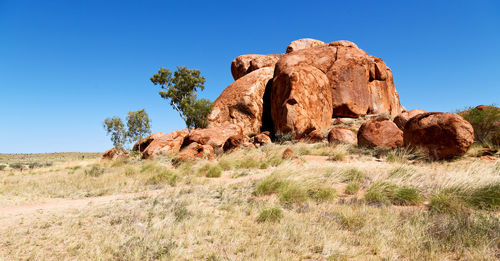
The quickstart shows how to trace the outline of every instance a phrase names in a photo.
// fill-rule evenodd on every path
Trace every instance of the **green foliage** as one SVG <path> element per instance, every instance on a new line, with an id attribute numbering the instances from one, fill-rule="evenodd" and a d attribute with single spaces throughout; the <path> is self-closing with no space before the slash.
<path id="1" fill-rule="evenodd" d="M 187 208 L 186 209 L 185 203 L 178 203 L 174 205 L 174 217 L 176 222 L 179 222 L 189 217 L 191 214 Z"/>
<path id="2" fill-rule="evenodd" d="M 206 164 L 198 170 L 198 173 L 209 178 L 213 178 L 220 177 L 222 173 L 222 168 L 217 165 Z"/>
<path id="3" fill-rule="evenodd" d="M 309 198 L 310 198 L 317 202 L 324 202 L 331 201 L 336 198 L 337 193 L 335 189 L 331 187 L 324 185 L 314 185 L 316 186 L 311 186 L 307 191 Z"/>
<path id="4" fill-rule="evenodd" d="M 144 109 L 140 109 L 142 110 L 128 112 L 128 114 L 126 118 L 127 122 L 127 132 L 126 132 L 129 142 L 133 143 L 145 137 L 151 133 L 151 121 L 148 115 Z"/>
<path id="5" fill-rule="evenodd" d="M 438 212 L 456 212 L 467 207 L 478 209 L 495 211 L 500 209 L 500 183 L 495 183 L 481 186 L 476 188 L 465 188 L 455 187 L 442 190 L 431 198 L 431 208 Z"/>
<path id="6" fill-rule="evenodd" d="M 411 205 L 416 205 L 422 202 L 422 198 L 418 190 L 414 188 L 406 186 L 398 188 L 395 192 L 394 196 L 391 200 L 392 203 L 396 205 L 402 205 L 406 206 Z"/>
<path id="7" fill-rule="evenodd" d="M 474 129 L 475 140 L 483 144 L 493 143 L 500 146 L 500 128 L 498 127 L 500 122 L 500 108 L 489 106 L 481 109 L 475 108 L 469 108 L 460 113 L 461 116 L 471 124 Z"/>
<path id="8" fill-rule="evenodd" d="M 391 203 L 397 205 L 415 205 L 421 202 L 422 198 L 418 190 L 414 188 L 406 186 L 401 187 L 385 182 L 376 182 L 370 187 L 364 197 L 365 200 L 369 203 L 380 203 L 387 204 Z"/>
<path id="9" fill-rule="evenodd" d="M 208 123 L 207 118 L 212 108 L 212 104 L 209 100 L 203 99 L 197 100 L 197 91 L 204 89 L 205 78 L 201 74 L 199 70 L 193 69 L 188 69 L 185 67 L 177 67 L 177 71 L 175 71 L 173 76 L 169 69 L 162 68 L 150 78 L 151 82 L 155 85 L 159 85 L 161 89 L 159 93 L 162 98 L 169 100 L 171 105 L 177 110 L 181 117 L 185 121 L 187 128 L 204 128 Z"/>
<path id="10" fill-rule="evenodd" d="M 295 203 L 299 203 L 306 202 L 308 198 L 308 194 L 306 190 L 304 188 L 293 182 L 287 182 L 279 188 L 279 198 L 280 202 L 286 205 L 289 205 Z"/>
<path id="11" fill-rule="evenodd" d="M 342 182 L 361 182 L 364 180 L 365 176 L 362 172 L 355 168 L 351 168 L 342 172 Z"/>
<path id="12" fill-rule="evenodd" d="M 291 132 L 285 133 L 283 133 L 279 131 L 278 130 L 275 134 L 275 142 L 282 144 L 286 142 L 292 141 L 294 137 L 292 133 Z"/>
<path id="13" fill-rule="evenodd" d="M 357 193 L 359 191 L 360 187 L 357 183 L 349 183 L 346 187 L 344 193 L 348 195 L 353 195 Z"/>
<path id="14" fill-rule="evenodd" d="M 111 135 L 111 139 L 113 143 L 114 147 L 118 148 L 123 150 L 126 143 L 128 142 L 132 143 L 143 138 L 147 135 L 151 133 L 151 121 L 148 115 L 144 109 L 142 109 L 134 112 L 130 111 L 126 117 L 127 123 L 126 129 L 122 120 L 118 117 L 106 118 L 103 125 L 108 135 Z"/>
<path id="15" fill-rule="evenodd" d="M 90 168 L 85 170 L 84 173 L 89 176 L 95 177 L 99 177 L 100 176 L 104 173 L 105 169 L 100 167 L 100 165 L 96 164 L 95 164 L 90 167 Z"/>
<path id="16" fill-rule="evenodd" d="M 4 164 L 0 165 L 0 171 L 5 169 L 7 166 L 8 165 L 2 165 Z"/>
<path id="17" fill-rule="evenodd" d="M 255 193 L 258 196 L 263 195 L 267 195 L 275 193 L 277 193 L 280 187 L 282 187 L 286 182 L 272 175 L 265 178 L 260 182 L 256 188 Z"/>
<path id="18" fill-rule="evenodd" d="M 283 212 L 281 208 L 277 207 L 272 207 L 270 208 L 266 208 L 260 211 L 256 221 L 259 223 L 268 222 L 278 222 L 283 216 Z"/>
<path id="19" fill-rule="evenodd" d="M 335 214 L 336 220 L 342 229 L 346 229 L 352 231 L 357 231 L 364 227 L 366 223 L 367 219 L 367 218 L 366 214 L 361 211 L 344 211 Z"/>
<path id="20" fill-rule="evenodd" d="M 13 169 L 23 170 L 22 169 L 24 168 L 25 164 L 18 162 L 17 163 L 13 163 L 9 164 L 9 167 Z"/>
<path id="21" fill-rule="evenodd" d="M 111 118 L 106 118 L 103 125 L 108 135 L 111 135 L 111 141 L 113 142 L 113 146 L 120 149 L 123 149 L 127 138 L 126 131 L 124 125 L 122 121 L 119 117 L 113 117 Z"/>
<path id="22" fill-rule="evenodd" d="M 175 186 L 176 182 L 177 182 L 178 176 L 173 172 L 169 170 L 163 170 L 159 172 L 157 172 L 147 180 L 146 184 L 154 185 L 158 185 L 163 183 L 167 183 L 172 186 Z"/>

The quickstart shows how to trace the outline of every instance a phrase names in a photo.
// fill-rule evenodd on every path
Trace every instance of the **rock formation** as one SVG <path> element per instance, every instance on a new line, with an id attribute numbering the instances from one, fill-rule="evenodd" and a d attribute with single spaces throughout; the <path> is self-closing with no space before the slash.
<path id="1" fill-rule="evenodd" d="M 125 151 L 121 150 L 117 148 L 113 148 L 108 150 L 103 154 L 102 159 L 109 160 L 124 159 L 128 157 L 130 155 Z"/>
<path id="2" fill-rule="evenodd" d="M 395 148 L 403 146 L 403 132 L 399 129 L 395 123 L 387 119 L 381 118 L 374 118 L 376 119 L 371 119 L 362 124 L 357 135 L 358 142 L 358 146 L 363 147 L 367 147 L 371 148 L 378 147 L 390 147 Z"/>
<path id="3" fill-rule="evenodd" d="M 146 137 L 135 143 L 132 150 L 134 151 L 138 151 L 142 153 L 149 145 L 153 140 L 160 137 L 164 135 L 162 132 L 158 132 L 156 133 L 149 135 L 151 136 Z"/>
<path id="4" fill-rule="evenodd" d="M 405 111 L 397 115 L 393 120 L 396 125 L 402 130 L 403 130 L 405 125 L 409 119 L 420 114 L 426 113 L 426 111 L 425 110 L 417 109 L 413 109 L 415 110 Z"/>
<path id="5" fill-rule="evenodd" d="M 321 46 L 325 45 L 325 43 L 321 41 L 309 38 L 303 38 L 305 39 L 301 39 L 293 41 L 288 45 L 286 49 L 286 53 L 290 53 L 291 52 L 309 48 L 314 47 Z"/>
<path id="6" fill-rule="evenodd" d="M 404 145 L 411 147 L 420 147 L 427 150 L 431 158 L 436 159 L 446 159 L 455 156 L 463 156 L 474 141 L 474 130 L 470 123 L 457 114 L 449 113 L 433 112 L 418 115 L 410 119 L 406 124 L 404 130 Z"/>
<path id="7" fill-rule="evenodd" d="M 333 144 L 337 144 L 341 143 L 348 144 L 356 145 L 357 143 L 357 137 L 355 133 L 353 131 L 346 127 L 335 127 L 330 130 L 330 131 L 328 135 L 328 142 Z"/>
<path id="8" fill-rule="evenodd" d="M 143 152 L 144 159 L 150 158 L 160 154 L 176 153 L 179 152 L 182 145 L 184 141 L 184 138 L 189 134 L 185 131 L 174 131 L 169 133 L 168 133 L 154 139 L 147 147 Z"/>
<path id="9" fill-rule="evenodd" d="M 231 72 L 235 81 L 242 77 L 251 72 L 262 68 L 269 67 L 273 71 L 276 63 L 282 55 L 280 54 L 263 55 L 255 54 L 251 54 L 247 55 L 242 55 L 234 59 L 231 64 Z"/>
<path id="10" fill-rule="evenodd" d="M 232 136 L 239 135 L 243 134 L 241 129 L 238 125 L 228 124 L 223 126 L 218 127 L 214 127 L 203 129 L 195 129 L 190 132 L 184 140 L 183 146 L 187 146 L 191 143 L 195 142 L 202 145 L 209 145 L 213 147 L 222 149 L 222 147 L 228 138 Z"/>

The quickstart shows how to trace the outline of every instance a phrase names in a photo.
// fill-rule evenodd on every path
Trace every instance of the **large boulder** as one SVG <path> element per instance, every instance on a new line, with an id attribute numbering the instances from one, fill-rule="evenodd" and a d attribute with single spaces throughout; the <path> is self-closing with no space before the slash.
<path id="1" fill-rule="evenodd" d="M 162 132 L 159 132 L 152 134 L 147 137 L 140 140 L 135 143 L 132 150 L 134 151 L 138 151 L 142 153 L 149 145 L 153 140 L 160 137 L 164 135 Z"/>
<path id="2" fill-rule="evenodd" d="M 102 155 L 102 159 L 109 160 L 125 159 L 130 155 L 125 151 L 117 148 L 113 148 L 108 150 Z"/>
<path id="3" fill-rule="evenodd" d="M 357 136 L 358 142 L 358 146 L 363 147 L 367 147 L 371 148 L 378 147 L 390 147 L 395 148 L 403 146 L 403 132 L 399 129 L 395 123 L 387 119 L 383 118 L 374 118 L 376 119 L 371 119 L 362 124 L 358 132 Z"/>
<path id="4" fill-rule="evenodd" d="M 263 146 L 263 145 L 272 143 L 272 141 L 270 137 L 268 132 L 265 132 L 258 134 L 254 136 L 252 140 L 253 144 L 257 147 Z"/>
<path id="5" fill-rule="evenodd" d="M 413 109 L 415 110 L 405 111 L 397 115 L 393 120 L 396 125 L 402 130 L 403 130 L 405 125 L 409 119 L 420 114 L 426 113 L 426 111 L 425 110 L 417 109 Z"/>
<path id="6" fill-rule="evenodd" d="M 430 157 L 434 159 L 446 159 L 451 157 L 464 155 L 467 150 L 474 142 L 474 130 L 470 123 L 457 114 L 437 112 L 432 112 L 418 115 L 410 119 L 406 124 L 404 130 L 404 144 L 412 148 L 416 147 L 425 148 L 428 152 Z"/>
<path id="7" fill-rule="evenodd" d="M 238 148 L 244 147 L 248 148 L 251 147 L 255 148 L 255 146 L 250 142 L 250 138 L 245 135 L 240 134 L 229 137 L 223 145 L 223 151 L 225 152 Z"/>
<path id="8" fill-rule="evenodd" d="M 263 126 L 266 122 L 270 125 L 272 125 L 269 108 L 268 107 L 265 115 L 264 106 L 264 98 L 266 90 L 270 91 L 273 75 L 273 68 L 269 67 L 265 67 L 252 72 L 240 78 L 228 86 L 214 102 L 212 111 L 208 117 L 209 127 L 216 127 L 226 125 L 229 123 L 238 125 L 242 128 L 245 135 L 255 134 L 260 133 Z M 266 127 L 272 130 L 272 126 Z"/>
<path id="9" fill-rule="evenodd" d="M 395 89 L 391 71 L 380 58 L 369 55 L 350 41 L 337 41 L 325 45 L 294 51 L 286 54 L 278 61 L 276 65 L 271 94 L 271 111 L 275 130 L 283 132 L 292 132 L 296 135 L 301 135 L 306 131 L 318 130 L 323 131 L 330 126 L 332 116 L 339 117 L 357 117 L 369 114 L 379 114 L 384 113 L 395 116 L 402 111 L 398 95 Z"/>
<path id="10" fill-rule="evenodd" d="M 193 160 L 199 158 L 205 158 L 211 160 L 215 158 L 214 150 L 212 146 L 208 145 L 204 145 L 194 142 L 183 148 L 181 152 L 177 154 L 176 158 L 177 158 L 184 161 Z"/>
<path id="11" fill-rule="evenodd" d="M 269 67 L 273 70 L 276 63 L 282 55 L 280 54 L 263 55 L 255 54 L 250 54 L 244 55 L 239 56 L 232 61 L 231 66 L 231 72 L 235 81 L 253 71 L 257 70 L 262 68 Z"/>
<path id="12" fill-rule="evenodd" d="M 286 53 L 289 53 L 295 51 L 309 48 L 314 47 L 321 46 L 325 45 L 325 43 L 319 40 L 317 40 L 309 38 L 303 38 L 305 39 L 301 39 L 293 41 L 288 45 L 286 49 Z"/>
<path id="13" fill-rule="evenodd" d="M 356 145 L 357 143 L 357 137 L 355 133 L 350 129 L 349 128 L 340 126 L 341 127 L 336 127 L 332 128 L 328 134 L 328 142 L 334 144 L 340 144 L 342 143 Z"/>
<path id="14" fill-rule="evenodd" d="M 222 148 L 224 144 L 229 137 L 243 134 L 241 127 L 237 125 L 231 124 L 221 126 L 202 129 L 194 129 L 188 134 L 184 140 L 184 145 L 188 145 L 194 142 L 203 145 L 209 145 L 215 148 Z"/>
<path id="15" fill-rule="evenodd" d="M 169 133 L 168 133 L 154 139 L 143 152 L 143 157 L 147 159 L 155 156 L 161 154 L 175 153 L 179 152 L 185 138 L 189 134 L 185 131 L 174 131 Z"/>

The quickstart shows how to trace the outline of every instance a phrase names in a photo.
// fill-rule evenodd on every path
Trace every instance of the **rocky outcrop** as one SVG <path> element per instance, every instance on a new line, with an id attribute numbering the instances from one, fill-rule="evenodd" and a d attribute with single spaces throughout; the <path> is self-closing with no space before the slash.
<path id="1" fill-rule="evenodd" d="M 432 112 L 418 115 L 410 119 L 406 124 L 404 130 L 404 144 L 412 148 L 417 147 L 424 148 L 432 159 L 445 159 L 457 156 L 463 156 L 474 141 L 474 130 L 470 123 L 457 114 L 437 112 Z"/>
<path id="2" fill-rule="evenodd" d="M 313 130 L 322 131 L 329 127 L 333 116 L 340 117 L 357 117 L 368 114 L 379 114 L 384 113 L 396 116 L 402 111 L 398 95 L 395 89 L 391 71 L 380 58 L 369 55 L 353 43 L 346 41 L 337 41 L 326 45 L 299 50 L 288 53 L 281 58 L 276 65 L 271 94 L 271 113 L 275 130 L 282 132 L 292 132 L 297 136 Z"/>
<path id="3" fill-rule="evenodd" d="M 313 130 L 302 137 L 301 140 L 305 142 L 312 143 L 316 143 L 321 142 L 325 139 L 325 135 L 320 131 L 317 130 Z"/>
<path id="4" fill-rule="evenodd" d="M 419 109 L 413 109 L 415 110 L 405 111 L 397 115 L 393 120 L 396 125 L 402 130 L 403 130 L 405 125 L 409 119 L 420 114 L 426 113 L 426 111 Z"/>
<path id="5" fill-rule="evenodd" d="M 164 135 L 162 132 L 158 132 L 156 133 L 149 135 L 151 136 L 146 137 L 135 143 L 132 150 L 134 151 L 138 151 L 142 153 L 149 145 L 153 140 L 160 137 Z"/>
<path id="6" fill-rule="evenodd" d="M 387 119 L 381 118 L 374 118 L 376 119 L 371 119 L 362 124 L 358 132 L 357 136 L 358 142 L 358 146 L 363 147 L 367 147 L 371 148 L 378 147 L 390 147 L 395 148 L 403 146 L 403 132 L 399 129 L 395 123 Z"/>
<path id="7" fill-rule="evenodd" d="M 147 159 L 155 156 L 161 154 L 175 153 L 179 152 L 185 138 L 189 134 L 185 131 L 174 131 L 169 133 L 168 133 L 154 139 L 143 152 L 143 157 Z"/>
<path id="8" fill-rule="evenodd" d="M 347 144 L 351 144 L 356 145 L 357 143 L 357 137 L 356 135 L 353 131 L 346 127 L 333 127 L 328 134 L 328 142 L 334 144 L 340 144 L 342 143 Z"/>
<path id="9" fill-rule="evenodd" d="M 244 147 L 248 148 L 251 147 L 256 147 L 250 142 L 250 138 L 245 135 L 239 134 L 230 137 L 227 139 L 223 146 L 223 151 L 225 152 L 238 148 Z"/>
<path id="10" fill-rule="evenodd" d="M 283 153 L 282 155 L 282 159 L 284 159 L 284 160 L 293 158 L 295 154 L 293 150 L 289 148 L 286 148 Z"/>
<path id="11" fill-rule="evenodd" d="M 117 148 L 113 148 L 108 150 L 102 155 L 102 159 L 108 160 L 112 160 L 123 159 L 127 158 L 130 155 L 125 151 L 121 150 Z"/>
<path id="12" fill-rule="evenodd" d="M 231 72 L 235 81 L 242 77 L 256 70 L 267 67 L 271 68 L 273 70 L 276 63 L 282 55 L 280 54 L 263 55 L 255 54 L 250 54 L 246 55 L 242 55 L 234 59 L 231 64 Z"/>
<path id="13" fill-rule="evenodd" d="M 210 160 L 215 158 L 214 150 L 212 146 L 208 145 L 204 145 L 194 142 L 188 145 L 182 149 L 182 151 L 175 157 L 181 160 L 185 161 L 204 158 Z"/>
<path id="14" fill-rule="evenodd" d="M 188 145 L 194 142 L 203 145 L 209 145 L 215 148 L 221 148 L 229 137 L 243 134 L 241 127 L 233 124 L 229 124 L 223 126 L 206 128 L 204 129 L 196 129 L 191 131 L 184 140 L 184 146 Z"/>
<path id="15" fill-rule="evenodd" d="M 293 41 L 288 45 L 286 49 L 286 53 L 290 53 L 291 52 L 309 48 L 314 47 L 321 46 L 325 45 L 325 43 L 321 41 L 309 38 L 303 38 L 305 39 L 301 39 Z"/>
<path id="16" fill-rule="evenodd" d="M 267 144 L 272 143 L 270 136 L 269 138 L 269 133 L 262 133 L 255 135 L 252 140 L 253 144 L 257 147 L 263 146 L 263 145 Z"/>
<path id="17" fill-rule="evenodd" d="M 245 135 L 260 133 L 263 126 L 266 122 L 270 125 L 272 125 L 269 108 L 264 113 L 264 103 L 263 98 L 267 89 L 270 90 L 272 82 L 269 81 L 273 78 L 273 68 L 267 67 L 252 72 L 237 80 L 228 86 L 214 102 L 212 111 L 208 118 L 209 123 L 209 127 L 216 127 L 226 125 L 229 123 L 239 125 L 242 129 Z M 272 126 L 264 126 L 264 128 L 272 129 Z"/>

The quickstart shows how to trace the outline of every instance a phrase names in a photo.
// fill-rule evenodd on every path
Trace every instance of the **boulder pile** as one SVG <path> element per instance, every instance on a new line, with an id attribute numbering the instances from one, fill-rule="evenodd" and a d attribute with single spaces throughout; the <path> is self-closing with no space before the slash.
<path id="1" fill-rule="evenodd" d="M 287 47 L 284 54 L 252 54 L 242 55 L 234 59 L 231 64 L 231 72 L 234 80 L 213 103 L 213 109 L 208 118 L 208 128 L 176 131 L 165 134 L 156 133 L 139 141 L 134 145 L 133 150 L 140 152 L 144 158 L 151 158 L 161 154 L 175 153 L 180 159 L 207 158 L 214 158 L 216 153 L 242 148 L 254 148 L 270 143 L 276 134 L 288 134 L 296 140 L 308 142 L 320 142 L 356 144 L 365 147 L 390 147 L 395 148 L 403 146 L 426 148 L 434 158 L 439 159 L 463 155 L 473 141 L 473 130 L 469 123 L 458 115 L 449 113 L 427 113 L 422 110 L 407 111 L 400 103 L 399 96 L 395 88 L 392 71 L 382 59 L 368 54 L 354 43 L 347 41 L 324 42 L 310 38 L 293 41 Z"/>

